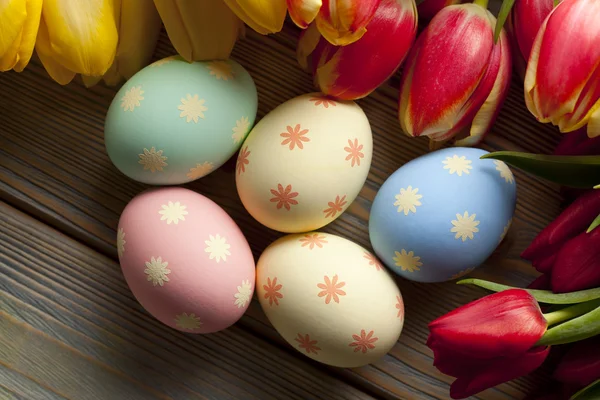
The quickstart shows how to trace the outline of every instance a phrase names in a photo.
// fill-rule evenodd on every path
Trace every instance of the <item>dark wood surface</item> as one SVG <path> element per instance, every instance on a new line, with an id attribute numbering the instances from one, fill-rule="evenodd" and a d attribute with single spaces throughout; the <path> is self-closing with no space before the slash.
<path id="1" fill-rule="evenodd" d="M 220 399 L 224 398 L 295 399 L 447 399 L 451 378 L 441 374 L 432 366 L 432 353 L 425 345 L 428 321 L 486 292 L 453 284 L 420 284 L 397 279 L 406 303 L 406 323 L 399 341 L 389 354 L 372 365 L 354 369 L 331 368 L 313 362 L 288 346 L 268 322 L 255 300 L 244 317 L 233 327 L 221 333 L 197 336 L 183 334 L 161 325 L 142 309 L 128 290 L 118 265 L 115 242 L 118 217 L 129 200 L 146 187 L 125 177 L 110 163 L 103 144 L 103 119 L 117 88 L 98 86 L 87 90 L 79 81 L 63 87 L 52 81 L 36 59 L 23 73 L 0 73 L 0 201 L 0 313 L 0 398 L 19 399 Z M 366 185 L 347 213 L 323 230 L 346 237 L 369 248 L 367 225 L 370 205 L 379 187 L 390 174 L 406 162 L 429 151 L 426 139 L 410 139 L 401 133 L 397 119 L 398 73 L 390 82 L 359 103 L 369 117 L 374 135 L 374 158 Z M 519 255 L 537 233 L 560 212 L 562 198 L 557 187 L 514 170 L 518 186 L 518 209 L 507 239 L 484 266 L 471 275 L 519 286 L 526 286 L 537 274 Z M 282 33 L 266 37 L 251 32 L 237 44 L 233 57 L 252 74 L 259 92 L 259 118 L 287 99 L 314 90 L 309 76 L 299 68 L 294 58 L 298 30 L 287 24 Z M 560 137 L 552 126 L 538 124 L 523 104 L 522 85 L 516 78 L 498 121 L 482 147 L 487 150 L 516 150 L 550 153 Z M 233 167 L 230 163 L 207 177 L 185 186 L 214 199 L 235 219 L 248 238 L 256 258 L 266 246 L 282 234 L 261 227 L 244 209 L 236 193 Z M 548 380 L 544 369 L 532 375 L 488 390 L 472 398 L 490 400 L 519 399 Z M 153 59 L 175 54 L 163 31 Z"/>

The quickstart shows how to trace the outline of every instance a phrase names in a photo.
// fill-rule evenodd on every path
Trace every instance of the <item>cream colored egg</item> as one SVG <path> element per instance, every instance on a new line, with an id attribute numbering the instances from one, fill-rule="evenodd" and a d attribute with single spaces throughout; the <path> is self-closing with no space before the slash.
<path id="1" fill-rule="evenodd" d="M 320 232 L 288 235 L 272 243 L 262 254 L 257 265 L 257 291 L 262 308 L 273 326 L 290 345 L 310 358 L 329 365 L 340 367 L 357 367 L 371 363 L 385 355 L 396 343 L 403 327 L 404 307 L 400 291 L 392 277 L 372 254 L 360 246 L 344 238 Z"/>
<path id="2" fill-rule="evenodd" d="M 340 216 L 355 199 L 364 184 L 370 167 L 372 155 L 372 135 L 368 119 L 360 107 L 352 101 L 335 101 L 314 93 L 299 96 L 282 104 L 270 112 L 255 126 L 242 146 L 237 162 L 236 182 L 239 195 L 247 211 L 259 222 L 272 229 L 288 233 L 305 232 L 321 228 Z"/>

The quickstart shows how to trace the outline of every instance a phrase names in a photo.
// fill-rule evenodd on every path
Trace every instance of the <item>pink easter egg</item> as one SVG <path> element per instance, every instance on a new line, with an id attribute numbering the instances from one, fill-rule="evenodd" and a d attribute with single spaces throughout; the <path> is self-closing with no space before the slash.
<path id="1" fill-rule="evenodd" d="M 149 313 L 166 325 L 185 332 L 198 333 L 209 333 L 222 330 L 232 325 L 242 316 L 249 305 L 254 291 L 255 275 L 255 263 L 248 243 L 239 228 L 230 216 L 213 201 L 193 191 L 177 187 L 150 189 L 134 197 L 125 208 L 120 218 L 117 235 L 117 246 L 121 267 L 127 283 L 135 297 Z"/>

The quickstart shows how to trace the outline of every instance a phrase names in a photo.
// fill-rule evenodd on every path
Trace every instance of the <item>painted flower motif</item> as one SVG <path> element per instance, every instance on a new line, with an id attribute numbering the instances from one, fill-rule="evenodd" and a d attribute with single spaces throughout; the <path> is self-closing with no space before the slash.
<path id="1" fill-rule="evenodd" d="M 146 148 L 143 149 L 143 153 L 138 155 L 140 159 L 138 163 L 142 165 L 144 170 L 150 170 L 151 174 L 157 171 L 162 172 L 164 167 L 168 166 L 167 159 L 169 158 L 163 155 L 163 150 L 156 151 L 155 147 L 151 147 L 150 151 Z"/>
<path id="2" fill-rule="evenodd" d="M 142 95 L 145 93 L 140 86 L 135 86 L 126 91 L 125 95 L 122 98 L 120 107 L 125 111 L 133 112 L 135 108 L 141 106 L 141 101 L 145 99 Z"/>
<path id="3" fill-rule="evenodd" d="M 407 271 L 411 273 L 416 271 L 420 271 L 420 267 L 423 265 L 420 261 L 420 257 L 416 256 L 412 250 L 408 252 L 404 249 L 401 249 L 401 252 L 395 251 L 395 257 L 393 257 L 396 266 L 401 267 L 401 271 Z"/>
<path id="4" fill-rule="evenodd" d="M 221 80 L 228 81 L 229 79 L 233 79 L 234 75 L 231 64 L 225 61 L 213 61 L 208 63 L 207 67 L 210 71 L 210 75 L 215 76 L 216 80 Z"/>
<path id="5" fill-rule="evenodd" d="M 339 296 L 345 296 L 346 292 L 340 289 L 345 286 L 345 282 L 338 282 L 338 277 L 336 273 L 331 280 L 328 276 L 324 276 L 324 284 L 322 283 L 317 284 L 317 288 L 322 289 L 322 291 L 318 293 L 318 297 L 325 297 L 325 304 L 329 304 L 332 299 L 337 303 L 339 303 Z"/>
<path id="6" fill-rule="evenodd" d="M 372 330 L 367 334 L 365 330 L 361 330 L 360 335 L 353 334 L 352 337 L 355 340 L 348 345 L 351 347 L 355 347 L 354 352 L 362 351 L 363 354 L 370 350 L 375 349 L 376 346 L 374 344 L 378 339 L 378 337 L 374 337 L 374 331 Z"/>
<path id="7" fill-rule="evenodd" d="M 324 243 L 328 243 L 326 239 L 325 241 L 325 236 L 321 236 L 321 235 L 317 233 L 312 233 L 314 234 L 308 234 L 304 235 L 304 237 L 299 240 L 302 244 L 301 247 L 305 247 L 308 246 L 310 251 L 311 250 L 315 247 L 322 248 Z"/>
<path id="8" fill-rule="evenodd" d="M 282 289 L 282 285 L 277 283 L 277 277 L 274 277 L 273 280 L 267 277 L 267 284 L 262 286 L 265 292 L 263 297 L 269 300 L 269 305 L 272 307 L 273 303 L 278 306 L 279 304 L 279 299 L 284 297 L 280 290 Z"/>
<path id="9" fill-rule="evenodd" d="M 474 233 L 480 232 L 477 227 L 480 223 L 480 221 L 475 220 L 476 214 L 469 215 L 467 211 L 465 211 L 464 215 L 456 214 L 457 220 L 452 220 L 451 222 L 454 227 L 450 231 L 456 234 L 454 239 L 462 239 L 463 242 L 465 242 L 467 238 L 472 239 L 474 238 Z"/>
<path id="10" fill-rule="evenodd" d="M 237 293 L 234 294 L 235 300 L 234 304 L 239 308 L 245 307 L 249 302 L 252 295 L 252 289 L 249 280 L 243 280 L 241 286 L 237 286 Z"/>
<path id="11" fill-rule="evenodd" d="M 238 158 L 236 164 L 236 168 L 238 175 L 245 172 L 245 166 L 249 164 L 249 162 L 248 158 L 251 153 L 252 152 L 248 151 L 248 146 L 247 146 L 243 148 L 242 148 L 238 156 Z"/>
<path id="12" fill-rule="evenodd" d="M 241 117 L 241 119 L 236 121 L 236 126 L 231 130 L 233 131 L 232 138 L 235 144 L 238 144 L 245 137 L 248 132 L 250 126 L 249 119 L 246 117 Z"/>
<path id="13" fill-rule="evenodd" d="M 186 118 L 186 122 L 190 123 L 193 119 L 194 123 L 198 123 L 199 118 L 204 119 L 205 117 L 204 112 L 209 109 L 205 106 L 205 99 L 200 99 L 196 93 L 192 98 L 191 94 L 187 94 L 186 98 L 181 98 L 181 103 L 177 109 L 181 111 L 180 118 Z"/>
<path id="14" fill-rule="evenodd" d="M 462 277 L 466 275 L 467 275 L 475 270 L 475 267 L 471 267 L 473 268 L 468 268 L 464 270 L 462 270 L 455 274 L 451 276 L 450 280 L 454 280 Z"/>
<path id="15" fill-rule="evenodd" d="M 167 275 L 171 273 L 171 270 L 167 268 L 168 266 L 168 261 L 163 261 L 161 257 L 156 258 L 151 256 L 151 260 L 145 262 L 146 270 L 145 268 L 144 272 L 147 276 L 147 281 L 151 281 L 154 286 L 158 285 L 163 286 L 165 282 L 169 282 L 169 278 Z"/>
<path id="16" fill-rule="evenodd" d="M 467 159 L 465 155 L 460 157 L 457 155 L 453 155 L 453 157 L 447 157 L 442 163 L 446 165 L 442 168 L 449 170 L 449 174 L 454 174 L 455 172 L 458 176 L 462 176 L 462 174 L 470 174 L 470 170 L 473 169 L 471 165 L 472 161 Z"/>
<path id="17" fill-rule="evenodd" d="M 292 186 L 288 184 L 285 188 L 280 184 L 278 184 L 277 191 L 273 189 L 269 190 L 274 197 L 270 199 L 270 202 L 277 203 L 277 209 L 281 209 L 283 207 L 288 211 L 290 211 L 292 205 L 297 205 L 298 201 L 293 198 L 298 197 L 298 192 L 292 192 Z"/>
<path id="18" fill-rule="evenodd" d="M 209 260 L 215 259 L 218 264 L 222 260 L 227 262 L 227 256 L 232 256 L 229 250 L 231 246 L 227 242 L 225 237 L 221 237 L 218 233 L 214 236 L 209 234 L 209 240 L 206 240 L 205 243 L 207 247 L 205 248 L 205 252 L 209 253 Z"/>
<path id="19" fill-rule="evenodd" d="M 336 107 L 337 103 L 333 100 L 326 97 L 313 97 L 308 100 L 314 103 L 315 106 L 322 106 L 327 109 L 329 106 Z"/>
<path id="20" fill-rule="evenodd" d="M 214 166 L 212 162 L 207 161 L 201 164 L 197 163 L 195 167 L 191 168 L 190 169 L 188 173 L 185 175 L 190 179 L 195 180 L 203 177 L 207 175 L 214 170 Z"/>
<path id="21" fill-rule="evenodd" d="M 170 56 L 154 62 L 155 63 L 150 64 L 150 67 L 159 67 L 166 64 L 171 62 L 177 58 L 179 56 Z"/>
<path id="22" fill-rule="evenodd" d="M 167 224 L 173 223 L 176 225 L 181 221 L 185 221 L 185 217 L 188 213 L 186 210 L 187 207 L 179 202 L 172 203 L 174 202 L 169 201 L 168 204 L 162 205 L 160 210 L 158 212 L 161 216 L 160 220 L 162 221 L 166 220 Z"/>
<path id="23" fill-rule="evenodd" d="M 343 208 L 347 203 L 347 201 L 345 201 L 346 197 L 345 195 L 340 198 L 340 196 L 336 196 L 336 198 L 334 202 L 328 202 L 329 207 L 322 211 L 325 213 L 325 218 L 330 218 L 328 217 L 334 218 L 339 211 L 339 213 L 343 212 Z"/>
<path id="24" fill-rule="evenodd" d="M 317 355 L 321 348 L 317 346 L 318 342 L 317 340 L 311 340 L 309 334 L 306 334 L 304 337 L 302 334 L 298 333 L 298 337 L 294 339 L 299 343 L 298 347 L 305 350 L 307 354 L 313 353 Z"/>
<path id="25" fill-rule="evenodd" d="M 494 163 L 496 166 L 495 170 L 499 171 L 500 175 L 507 183 L 512 184 L 514 181 L 514 177 L 509 167 L 503 162 L 499 160 L 494 160 Z"/>
<path id="26" fill-rule="evenodd" d="M 369 252 L 365 251 L 363 257 L 367 259 L 369 261 L 369 265 L 372 266 L 376 267 L 376 271 L 382 270 L 383 268 L 377 257 L 372 254 Z"/>
<path id="27" fill-rule="evenodd" d="M 409 212 L 416 213 L 416 207 L 423 204 L 419 201 L 423 196 L 418 193 L 419 189 L 417 188 L 413 189 L 412 186 L 408 186 L 406 189 L 402 188 L 400 189 L 400 193 L 395 196 L 396 200 L 393 205 L 398 207 L 397 213 L 404 212 L 404 215 L 408 215 Z"/>
<path id="28" fill-rule="evenodd" d="M 123 229 L 119 228 L 117 232 L 117 246 L 118 256 L 120 259 L 123 255 L 125 250 L 126 239 L 125 241 L 125 233 Z"/>
<path id="29" fill-rule="evenodd" d="M 348 141 L 349 146 L 345 147 L 344 146 L 344 150 L 349 153 L 344 160 L 351 160 L 351 167 L 354 167 L 355 165 L 360 166 L 360 162 L 363 157 L 364 159 L 364 153 L 361 152 L 364 146 L 361 143 L 360 146 L 357 138 L 356 138 L 353 140 L 355 141 L 349 140 Z"/>
<path id="30" fill-rule="evenodd" d="M 512 219 L 511 217 L 504 228 L 499 240 L 499 243 L 502 242 L 508 233 L 509 230 L 512 224 Z"/>
<path id="31" fill-rule="evenodd" d="M 396 295 L 396 302 L 397 300 L 395 307 L 398 311 L 397 316 L 399 318 L 403 318 L 404 312 L 404 305 L 403 300 L 400 296 Z"/>
<path id="32" fill-rule="evenodd" d="M 287 126 L 287 131 L 279 135 L 283 138 L 285 138 L 281 143 L 282 146 L 289 145 L 289 150 L 293 150 L 296 146 L 300 149 L 304 148 L 303 142 L 309 142 L 310 140 L 309 138 L 304 136 L 310 131 L 306 129 L 301 130 L 301 124 L 296 124 L 294 128 Z"/>
<path id="33" fill-rule="evenodd" d="M 176 326 L 181 329 L 190 331 L 194 331 L 200 328 L 202 324 L 199 317 L 198 317 L 193 313 L 188 314 L 184 312 L 184 313 L 176 315 L 175 320 Z"/>

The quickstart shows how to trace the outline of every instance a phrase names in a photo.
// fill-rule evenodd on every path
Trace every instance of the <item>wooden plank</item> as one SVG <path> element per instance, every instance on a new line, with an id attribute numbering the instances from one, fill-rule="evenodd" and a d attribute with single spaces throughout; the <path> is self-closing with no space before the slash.
<path id="1" fill-rule="evenodd" d="M 0 198 L 1 198 L 116 260 L 115 231 L 120 213 L 129 200 L 146 187 L 127 179 L 112 166 L 105 152 L 102 139 L 103 118 L 116 89 L 99 86 L 89 90 L 75 83 L 63 88 L 51 81 L 38 63 L 34 63 L 22 74 L 0 74 L 0 86 L 4 90 L 0 100 Z M 407 321 L 399 343 L 389 355 L 374 365 L 352 370 L 326 369 L 371 392 L 387 398 L 410 398 L 418 393 L 419 398 L 447 398 L 447 383 L 451 381 L 432 367 L 432 353 L 425 345 L 428 322 L 447 311 L 486 292 L 450 284 L 418 284 L 398 279 L 407 305 Z M 360 195 L 346 213 L 323 230 L 346 237 L 369 248 L 367 221 L 371 203 L 379 187 L 390 174 L 403 164 L 427 151 L 427 140 L 407 138 L 401 133 L 397 119 L 398 73 L 389 83 L 359 103 L 369 117 L 374 134 L 374 158 L 368 180 Z M 537 273 L 518 256 L 531 240 L 559 211 L 562 199 L 556 187 L 515 170 L 518 187 L 517 212 L 508 239 L 474 276 L 517 285 L 526 285 Z M 237 45 L 233 57 L 247 68 L 256 81 L 259 94 L 259 118 L 285 100 L 313 90 L 310 77 L 296 66 L 294 51 L 298 31 L 287 25 L 282 34 L 266 37 L 249 32 L 248 37 Z M 508 99 L 492 132 L 482 147 L 488 150 L 502 149 L 550 152 L 559 139 L 558 131 L 547 125 L 538 124 L 523 105 L 522 84 L 514 80 Z M 271 241 L 281 235 L 259 225 L 244 209 L 236 195 L 233 171 L 230 164 L 203 179 L 185 186 L 202 193 L 219 203 L 238 223 L 248 238 L 256 258 Z M 535 377 L 515 381 L 485 392 L 478 397 L 485 399 L 518 398 L 545 379 L 542 373 Z M 255 301 L 240 325 L 285 347 L 280 338 L 268 323 Z M 155 54 L 155 60 L 174 53 L 163 33 Z"/>
<path id="2" fill-rule="evenodd" d="M 17 399 L 40 400 L 65 400 L 65 398 L 34 381 L 22 374 L 8 367 L 4 362 L 0 362 L 0 398 L 5 399 Z"/>
<path id="3" fill-rule="evenodd" d="M 221 333 L 200 336 L 184 334 L 169 328 L 150 317 L 133 298 L 120 274 L 120 268 L 114 261 L 63 235 L 2 203 L 0 210 L 0 360 L 9 371 L 1 376 L 19 374 L 64 398 L 79 399 L 85 393 L 87 399 L 270 399 L 281 398 L 302 400 L 307 398 L 367 400 L 372 397 L 339 380 L 326 375 L 318 369 L 235 326 Z M 30 389 L 13 382 L 28 397 Z M 6 388 L 18 394 L 14 387 Z"/>

